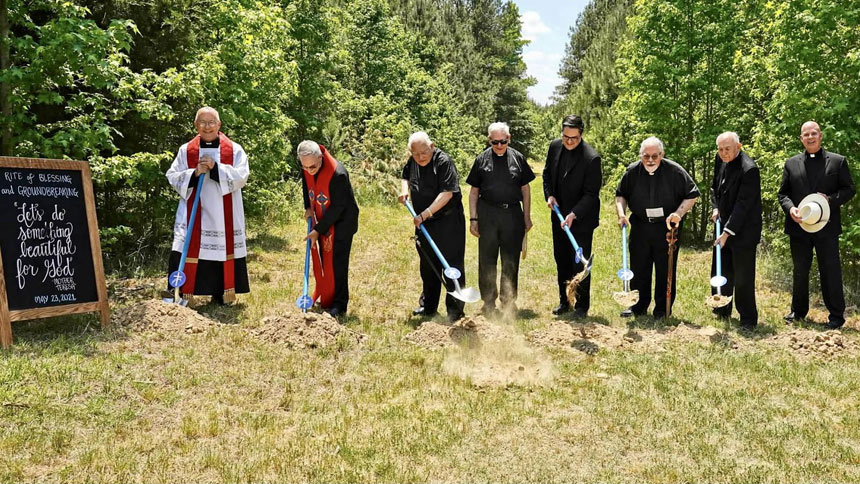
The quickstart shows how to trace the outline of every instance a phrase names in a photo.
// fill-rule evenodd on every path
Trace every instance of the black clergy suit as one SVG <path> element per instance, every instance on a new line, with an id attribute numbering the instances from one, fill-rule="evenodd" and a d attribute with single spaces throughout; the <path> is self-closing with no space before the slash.
<path id="1" fill-rule="evenodd" d="M 809 308 L 809 271 L 811 267 L 813 247 L 817 255 L 823 300 L 829 312 L 829 323 L 843 324 L 845 307 L 838 239 L 842 231 L 840 207 L 855 195 L 856 190 L 846 159 L 841 155 L 820 149 L 818 153 L 810 154 L 805 152 L 790 158 L 785 162 L 782 181 L 778 194 L 779 201 L 785 213 L 785 233 L 789 235 L 793 262 L 793 289 L 791 310 L 797 319 L 805 317 Z M 812 193 L 822 193 L 829 198 L 830 216 L 829 222 L 817 233 L 808 233 L 790 217 L 790 209 L 799 205 L 802 199 Z"/>
<path id="2" fill-rule="evenodd" d="M 742 325 L 756 325 L 758 318 L 755 293 L 755 267 L 757 246 L 761 240 L 762 224 L 761 180 L 759 167 L 747 154 L 742 151 L 732 160 L 724 163 L 718 154 L 715 158 L 714 178 L 711 187 L 711 198 L 712 208 L 718 210 L 724 232 L 729 234 L 721 253 L 722 261 L 721 273 L 727 280 L 727 284 L 721 288 L 721 294 L 730 296 L 734 293 L 734 303 L 738 310 Z M 716 314 L 727 317 L 731 315 L 732 303 L 714 310 Z M 712 260 L 712 276 L 716 274 L 715 251 Z M 712 293 L 716 295 L 716 289 L 712 288 Z"/>
<path id="3" fill-rule="evenodd" d="M 561 213 L 566 216 L 571 212 L 577 215 L 570 228 L 586 259 L 591 255 L 594 229 L 598 226 L 600 209 L 599 194 L 602 184 L 601 156 L 583 139 L 573 150 L 566 150 L 561 139 L 555 139 L 550 144 L 543 173 L 543 188 L 545 200 L 551 196 L 555 197 Z M 550 211 L 550 221 L 552 228 L 554 258 L 556 263 L 559 300 L 561 306 L 569 305 L 566 290 L 567 282 L 578 272 L 584 269 L 584 260 L 579 264 L 575 264 L 575 253 L 570 242 L 554 212 Z M 575 309 L 586 313 L 590 306 L 590 276 L 578 286 Z"/>

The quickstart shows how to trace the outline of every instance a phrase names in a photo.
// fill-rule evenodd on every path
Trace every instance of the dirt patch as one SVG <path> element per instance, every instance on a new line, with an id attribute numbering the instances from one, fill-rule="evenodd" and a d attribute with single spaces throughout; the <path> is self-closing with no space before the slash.
<path id="1" fill-rule="evenodd" d="M 220 323 L 203 315 L 194 310 L 177 304 L 163 302 L 159 300 L 149 300 L 113 310 L 111 317 L 112 323 L 117 327 L 126 328 L 132 331 L 146 332 L 173 333 L 181 332 L 188 333 L 202 333 Z"/>
<path id="2" fill-rule="evenodd" d="M 326 313 L 297 313 L 266 317 L 261 322 L 260 326 L 251 330 L 252 334 L 266 341 L 282 344 L 294 349 L 317 348 L 330 346 L 342 341 L 359 344 L 367 337 L 342 325 L 333 317 Z"/>
<path id="3" fill-rule="evenodd" d="M 769 338 L 764 342 L 779 347 L 786 348 L 798 355 L 806 357 L 818 357 L 827 359 L 850 354 L 856 354 L 860 348 L 856 342 L 846 338 L 838 329 L 824 332 L 811 330 L 795 329 Z"/>
<path id="4" fill-rule="evenodd" d="M 677 327 L 658 330 L 635 330 L 621 329 L 594 323 L 570 323 L 555 321 L 544 329 L 532 331 L 529 335 L 529 339 L 538 346 L 547 347 L 556 347 L 583 352 L 587 354 L 594 354 L 603 349 L 629 348 L 628 349 L 652 350 L 660 347 L 661 343 L 668 341 L 693 342 L 723 344 L 736 349 L 738 345 L 728 334 L 711 327 L 699 327 L 680 323 Z"/>
<path id="5" fill-rule="evenodd" d="M 482 317 L 466 317 L 451 325 L 445 325 L 429 321 L 424 323 L 415 331 L 406 336 L 405 340 L 429 349 L 448 349 L 442 364 L 443 371 L 466 380 L 477 386 L 543 385 L 552 381 L 556 374 L 550 356 L 543 350 L 529 345 L 524 336 L 507 326 L 489 321 Z"/>
<path id="6" fill-rule="evenodd" d="M 428 349 L 439 349 L 464 345 L 476 347 L 485 342 L 496 341 L 506 338 L 506 333 L 501 326 L 491 323 L 481 316 L 476 317 L 465 317 L 452 324 L 443 324 L 431 321 L 424 322 L 414 331 L 405 336 L 405 340 Z"/>

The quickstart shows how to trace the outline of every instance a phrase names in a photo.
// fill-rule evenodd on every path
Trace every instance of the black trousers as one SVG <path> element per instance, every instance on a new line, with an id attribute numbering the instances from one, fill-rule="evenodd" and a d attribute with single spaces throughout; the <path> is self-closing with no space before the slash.
<path id="1" fill-rule="evenodd" d="M 630 308 L 634 314 L 640 315 L 646 313 L 652 299 L 651 291 L 652 271 L 654 278 L 654 297 L 655 305 L 653 313 L 655 317 L 663 317 L 667 314 L 666 301 L 668 274 L 668 244 L 666 238 L 668 231 L 664 222 L 651 223 L 633 218 L 631 222 L 630 247 L 630 269 L 634 272 L 634 276 L 630 283 L 631 290 L 639 290 L 639 302 Z M 670 304 L 674 303 L 677 286 L 677 262 L 680 245 L 680 230 L 676 230 L 679 240 L 675 245 L 671 298 Z"/>
<path id="2" fill-rule="evenodd" d="M 194 295 L 207 295 L 212 296 L 217 300 L 222 297 L 224 291 L 223 270 L 224 262 L 219 261 L 199 260 L 196 274 Z M 235 290 L 237 294 L 250 292 L 246 258 L 234 258 L 234 280 Z M 168 275 L 177 270 L 181 259 L 181 252 L 172 250 L 168 262 Z M 172 288 L 168 284 L 167 290 L 172 292 Z"/>
<path id="3" fill-rule="evenodd" d="M 568 305 L 569 303 L 566 292 L 567 282 L 584 269 L 585 265 L 583 260 L 578 265 L 575 261 L 575 252 L 571 243 L 553 212 L 551 220 L 553 244 L 553 252 L 556 264 L 559 301 L 560 305 Z M 590 304 L 590 293 L 591 277 L 587 277 L 580 284 L 577 290 L 575 308 L 584 311 L 588 311 Z M 593 236 L 593 230 L 572 233 L 580 246 L 586 259 L 591 256 Z"/>
<path id="4" fill-rule="evenodd" d="M 459 269 L 462 275 L 458 280 L 461 288 L 466 288 L 466 276 L 464 264 L 465 242 L 465 219 L 462 211 L 455 211 L 440 218 L 435 217 L 424 223 L 425 227 L 450 266 Z M 416 248 L 419 253 L 419 267 L 423 290 L 423 306 L 427 315 L 437 312 L 440 298 L 441 288 L 444 283 L 447 292 L 455 289 L 454 284 L 446 277 L 442 277 L 443 269 L 441 262 L 420 230 L 416 230 Z M 448 316 L 461 316 L 464 312 L 465 303 L 447 294 L 444 299 Z M 440 282 L 440 276 L 444 282 Z"/>
<path id="5" fill-rule="evenodd" d="M 517 296 L 518 271 L 523 238 L 526 231 L 522 209 L 518 203 L 506 209 L 478 201 L 479 231 L 479 289 L 485 306 L 494 307 L 497 297 L 503 307 L 515 303 Z M 498 257 L 501 257 L 501 267 L 500 290 L 496 285 Z"/>
<path id="6" fill-rule="evenodd" d="M 349 300 L 349 285 L 348 281 L 349 269 L 349 260 L 353 238 L 353 234 L 345 235 L 339 235 L 336 229 L 333 243 L 332 260 L 334 269 L 335 285 L 335 289 L 332 306 L 339 308 L 343 314 L 347 311 Z"/>
<path id="7" fill-rule="evenodd" d="M 793 261 L 793 288 L 791 309 L 797 317 L 806 317 L 809 307 L 809 274 L 812 262 L 813 247 L 817 257 L 823 300 L 830 314 L 828 319 L 832 322 L 844 322 L 845 303 L 842 282 L 842 276 L 838 237 L 833 235 L 820 236 L 815 234 L 805 234 L 801 236 L 790 236 L 791 253 Z"/>
<path id="8" fill-rule="evenodd" d="M 758 324 L 758 315 L 755 292 L 756 258 L 757 246 L 745 247 L 734 247 L 729 244 L 721 250 L 722 265 L 721 271 L 727 282 L 720 290 L 721 294 L 727 296 L 733 296 L 733 301 L 724 307 L 713 310 L 715 314 L 727 317 L 731 315 L 733 303 L 737 308 L 742 324 Z M 716 275 L 716 250 L 712 250 L 712 267 L 711 276 Z M 717 294 L 716 289 L 712 287 L 711 294 Z"/>

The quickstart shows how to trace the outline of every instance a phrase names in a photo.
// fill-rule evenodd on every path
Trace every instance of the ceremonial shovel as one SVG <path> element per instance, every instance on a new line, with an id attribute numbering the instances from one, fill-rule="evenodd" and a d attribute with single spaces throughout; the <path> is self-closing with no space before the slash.
<path id="1" fill-rule="evenodd" d="M 732 300 L 732 296 L 723 296 L 721 293 L 721 287 L 727 284 L 727 278 L 721 275 L 721 247 L 718 243 L 715 245 L 716 255 L 716 275 L 710 279 L 710 285 L 716 288 L 717 293 L 706 298 L 706 304 L 712 308 L 719 308 L 728 305 Z M 721 228 L 721 222 L 719 218 L 717 218 L 715 228 L 716 226 L 716 238 L 720 238 Z"/>
<path id="2" fill-rule="evenodd" d="M 481 299 L 478 291 L 473 288 L 469 287 L 461 290 L 458 279 L 461 277 L 461 272 L 456 268 L 450 266 L 424 226 L 419 224 L 420 229 L 436 255 L 439 259 L 444 269 L 444 276 L 450 279 L 454 283 L 455 290 L 447 292 L 457 299 L 469 303 L 474 303 Z M 410 203 L 407 199 L 404 203 L 413 218 L 418 217 Z"/>
<path id="3" fill-rule="evenodd" d="M 296 304 L 304 313 L 313 306 L 313 299 L 308 295 L 310 255 L 311 245 L 311 240 L 307 238 L 306 245 L 306 249 L 304 269 L 303 290 L 303 294 L 296 300 Z M 307 220 L 307 233 L 309 234 L 312 229 L 312 219 L 310 216 Z"/>
<path id="4" fill-rule="evenodd" d="M 198 209 L 202 187 L 205 176 L 204 173 L 199 176 L 189 221 L 186 232 L 185 240 L 179 264 L 178 269 L 169 275 L 169 283 L 170 287 L 174 288 L 174 299 L 165 298 L 163 302 L 170 302 L 184 306 L 188 306 L 188 300 L 180 297 L 180 288 L 186 283 L 186 274 L 183 272 L 187 257 L 195 221 L 196 213 Z"/>
<path id="5" fill-rule="evenodd" d="M 670 223 L 671 227 L 670 231 L 667 235 L 668 251 L 668 274 L 666 298 L 666 316 L 667 318 L 671 316 L 672 299 L 671 298 L 673 282 L 674 266 L 675 263 L 674 258 L 675 244 L 677 241 L 677 230 L 678 226 Z"/>
<path id="6" fill-rule="evenodd" d="M 582 248 L 579 246 L 569 228 L 567 225 L 563 225 L 562 227 L 571 242 L 575 252 L 575 262 L 580 263 L 584 258 Z M 584 262 L 585 266 L 584 272 L 586 273 L 583 279 L 590 273 L 593 263 L 594 254 L 592 253 L 590 257 Z M 565 218 L 561 213 L 557 205 L 552 205 L 552 209 L 556 214 L 560 222 L 564 223 Z"/>
<path id="7" fill-rule="evenodd" d="M 623 291 L 613 293 L 613 298 L 617 303 L 626 308 L 635 305 L 639 300 L 639 290 L 630 291 L 629 286 L 629 282 L 634 277 L 634 273 L 628 268 L 627 234 L 627 224 L 622 227 L 622 267 L 617 273 L 618 277 L 623 281 Z"/>

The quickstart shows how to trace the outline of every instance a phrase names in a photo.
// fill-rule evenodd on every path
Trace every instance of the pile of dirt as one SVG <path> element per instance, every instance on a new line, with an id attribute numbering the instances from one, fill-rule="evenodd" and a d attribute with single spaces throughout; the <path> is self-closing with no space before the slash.
<path id="1" fill-rule="evenodd" d="M 831 358 L 847 354 L 855 353 L 859 350 L 857 343 L 847 338 L 838 330 L 834 330 L 823 332 L 810 330 L 796 329 L 775 336 L 767 340 L 770 344 L 789 349 L 798 354 L 805 356 Z"/>
<path id="2" fill-rule="evenodd" d="M 556 347 L 583 352 L 587 354 L 594 354 L 603 349 L 627 348 L 645 350 L 659 348 L 662 343 L 668 341 L 693 342 L 723 344 L 735 349 L 739 345 L 726 334 L 712 327 L 699 327 L 680 323 L 677 327 L 655 330 L 629 330 L 593 323 L 570 323 L 559 321 L 554 321 L 544 329 L 532 331 L 529 335 L 529 340 L 541 347 Z"/>
<path id="3" fill-rule="evenodd" d="M 423 322 L 415 331 L 406 335 L 405 340 L 428 349 L 440 349 L 459 345 L 480 346 L 483 342 L 496 341 L 505 338 L 505 333 L 501 327 L 488 321 L 482 316 L 465 317 L 452 324 L 443 324 L 432 321 Z"/>
<path id="4" fill-rule="evenodd" d="M 552 381 L 556 375 L 551 358 L 544 350 L 530 346 L 523 335 L 504 325 L 491 322 L 481 316 L 464 318 L 451 325 L 440 324 L 431 321 L 425 322 L 415 331 L 406 336 L 405 340 L 429 349 L 448 349 L 442 364 L 443 371 L 468 381 L 477 387 L 518 385 L 522 386 L 543 385 Z"/>
<path id="5" fill-rule="evenodd" d="M 174 333 L 179 332 L 192 333 L 202 333 L 219 323 L 214 320 L 204 316 L 192 309 L 176 304 L 164 302 L 160 300 L 149 300 L 113 310 L 111 318 L 113 325 L 135 331 L 142 331 L 164 333 Z"/>
<path id="6" fill-rule="evenodd" d="M 263 319 L 259 327 L 251 330 L 254 335 L 266 341 L 283 344 L 293 349 L 317 348 L 332 346 L 342 339 L 355 343 L 361 343 L 366 336 L 343 326 L 333 317 L 326 313 L 301 313 L 297 312 L 276 316 L 271 316 Z"/>

